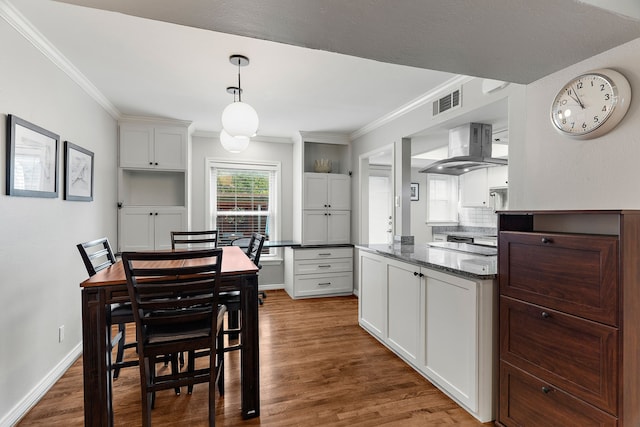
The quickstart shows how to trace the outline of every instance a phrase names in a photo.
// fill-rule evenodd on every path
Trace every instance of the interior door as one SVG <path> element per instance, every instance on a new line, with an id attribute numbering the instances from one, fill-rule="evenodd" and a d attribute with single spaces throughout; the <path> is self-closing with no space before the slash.
<path id="1" fill-rule="evenodd" d="M 372 171 L 369 177 L 369 244 L 385 244 L 392 243 L 393 234 L 392 207 L 392 188 L 390 171 Z"/>

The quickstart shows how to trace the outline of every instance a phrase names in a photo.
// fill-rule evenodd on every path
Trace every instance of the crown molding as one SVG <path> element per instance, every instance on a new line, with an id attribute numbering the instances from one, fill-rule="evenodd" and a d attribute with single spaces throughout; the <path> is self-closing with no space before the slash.
<path id="1" fill-rule="evenodd" d="M 193 127 L 191 121 L 167 118 L 146 116 L 124 115 L 120 115 L 118 119 L 118 123 L 148 123 L 157 125 L 174 126 L 183 126 L 189 128 Z"/>
<path id="2" fill-rule="evenodd" d="M 28 41 L 50 60 L 50 61 L 64 72 L 115 119 L 119 119 L 121 115 L 117 108 L 70 62 L 59 50 L 22 15 L 17 8 L 7 0 L 0 0 L 0 16 Z"/>
<path id="3" fill-rule="evenodd" d="M 430 103 L 446 92 L 453 86 L 460 86 L 474 79 L 474 77 L 462 75 L 457 75 L 426 93 L 395 110 L 370 123 L 355 131 L 349 135 L 350 140 L 352 141 L 380 127 L 393 121 L 410 112 L 426 105 Z"/>

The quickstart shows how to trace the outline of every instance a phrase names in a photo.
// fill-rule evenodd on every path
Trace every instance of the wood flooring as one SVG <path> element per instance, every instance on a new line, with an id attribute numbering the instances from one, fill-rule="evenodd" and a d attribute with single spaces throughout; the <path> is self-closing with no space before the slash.
<path id="1" fill-rule="evenodd" d="M 217 397 L 216 422 L 218 426 L 481 426 L 479 422 L 363 330 L 357 322 L 357 297 L 345 297 L 292 300 L 283 290 L 267 291 L 267 297 L 260 309 L 260 370 L 261 414 L 259 418 L 243 420 L 240 414 L 239 373 L 239 352 L 226 353 L 225 395 Z M 83 426 L 82 358 L 80 358 L 21 421 L 17 426 Z M 200 383 L 189 397 L 185 391 L 178 397 L 170 390 L 158 392 L 152 416 L 154 426 L 204 426 L 207 419 L 207 385 Z M 115 426 L 141 426 L 139 370 L 135 367 L 123 369 L 113 385 Z M 136 357 L 132 349 L 125 357 Z"/>

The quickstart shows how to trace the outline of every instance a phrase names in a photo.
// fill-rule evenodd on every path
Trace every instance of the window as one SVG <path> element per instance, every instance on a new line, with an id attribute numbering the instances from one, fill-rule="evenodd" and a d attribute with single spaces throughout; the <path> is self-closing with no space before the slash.
<path id="1" fill-rule="evenodd" d="M 279 204 L 278 193 L 280 173 L 280 163 L 260 163 L 219 161 L 209 160 L 208 169 L 210 173 L 208 215 L 211 228 L 218 230 L 218 244 L 222 246 L 229 245 L 235 238 L 250 237 L 252 232 L 258 232 L 266 236 L 266 240 L 278 240 L 279 231 L 278 208 Z M 266 249 L 263 255 L 267 255 Z"/>
<path id="2" fill-rule="evenodd" d="M 457 215 L 458 195 L 458 176 L 435 174 L 427 174 L 427 223 L 437 224 L 458 223 Z"/>

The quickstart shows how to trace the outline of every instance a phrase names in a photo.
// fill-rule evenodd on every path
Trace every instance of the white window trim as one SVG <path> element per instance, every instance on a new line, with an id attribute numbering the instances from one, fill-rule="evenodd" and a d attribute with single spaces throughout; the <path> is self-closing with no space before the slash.
<path id="1" fill-rule="evenodd" d="M 214 158 L 205 158 L 205 219 L 207 226 L 211 229 L 215 229 L 215 223 L 213 219 L 216 205 L 216 198 L 212 197 L 211 184 L 211 169 L 214 168 L 266 170 L 271 171 L 275 171 L 275 176 L 273 188 L 275 194 L 273 194 L 275 217 L 273 225 L 275 230 L 270 230 L 270 240 L 275 241 L 281 240 L 281 218 L 282 214 L 281 207 L 281 162 L 277 162 L 253 160 L 241 160 L 243 161 Z M 282 260 L 282 254 L 280 248 L 276 248 L 271 250 L 269 255 L 264 254 L 260 260 L 277 262 Z M 266 262 L 265 265 L 272 263 Z"/>
<path id="2" fill-rule="evenodd" d="M 431 211 L 430 213 L 431 200 L 432 202 L 430 191 L 430 181 L 442 177 L 437 174 L 427 174 L 426 186 L 427 196 L 427 200 L 426 219 L 425 223 L 430 226 L 458 225 L 459 221 L 457 213 L 457 207 L 459 203 L 459 184 L 456 180 L 455 191 L 452 192 L 452 200 L 450 200 L 450 208 L 455 214 L 455 218 L 451 217 L 449 221 L 441 219 L 436 220 L 430 219 Z M 454 195 L 456 199 L 453 199 Z"/>

